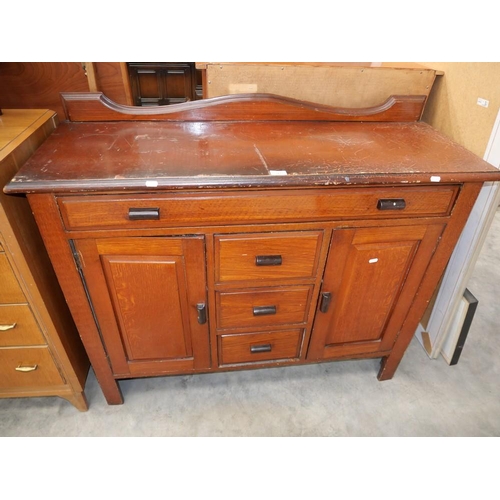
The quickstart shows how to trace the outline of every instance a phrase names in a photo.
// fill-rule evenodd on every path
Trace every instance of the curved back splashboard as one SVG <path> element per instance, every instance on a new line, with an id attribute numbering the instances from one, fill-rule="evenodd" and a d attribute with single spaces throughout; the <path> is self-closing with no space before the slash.
<path id="1" fill-rule="evenodd" d="M 340 108 L 322 105 L 269 94 L 244 94 L 223 96 L 167 106 L 141 107 L 119 105 L 109 99 L 101 93 L 61 93 L 67 120 L 72 122 L 87 121 L 121 121 L 125 120 L 138 121 L 299 121 L 333 121 L 406 122 L 419 121 L 427 96 L 392 96 L 378 106 L 367 108 Z"/>

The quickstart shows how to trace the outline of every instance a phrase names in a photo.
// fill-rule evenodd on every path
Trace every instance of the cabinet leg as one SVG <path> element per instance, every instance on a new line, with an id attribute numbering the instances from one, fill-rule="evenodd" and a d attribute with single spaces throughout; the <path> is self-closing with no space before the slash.
<path id="1" fill-rule="evenodd" d="M 82 412 L 86 412 L 88 409 L 88 403 L 85 395 L 82 391 L 81 393 L 74 393 L 73 395 L 69 396 L 61 396 L 73 405 L 77 409 Z"/>
<path id="2" fill-rule="evenodd" d="M 377 377 L 379 381 L 383 381 L 392 379 L 398 366 L 400 362 L 401 358 L 396 359 L 390 355 L 382 358 L 379 372 Z"/>
<path id="3" fill-rule="evenodd" d="M 114 378 L 106 377 L 103 381 L 102 376 L 100 379 L 96 372 L 97 379 L 102 390 L 106 400 L 109 405 L 119 405 L 124 403 L 123 397 L 119 386 L 117 381 Z"/>

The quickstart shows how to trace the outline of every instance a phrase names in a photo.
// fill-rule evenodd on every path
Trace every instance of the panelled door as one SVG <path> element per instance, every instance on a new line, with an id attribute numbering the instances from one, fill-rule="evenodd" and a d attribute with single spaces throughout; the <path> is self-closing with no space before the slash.
<path id="1" fill-rule="evenodd" d="M 442 224 L 348 229 L 342 229 L 334 231 L 327 261 L 314 325 L 307 358 L 311 360 L 390 350 L 395 341 L 444 228 Z"/>
<path id="2" fill-rule="evenodd" d="M 128 237 L 79 240 L 73 243 L 80 256 L 81 270 L 95 316 L 115 375 L 120 376 L 148 375 L 210 368 L 210 362 L 206 296 L 206 277 L 203 237 Z"/>

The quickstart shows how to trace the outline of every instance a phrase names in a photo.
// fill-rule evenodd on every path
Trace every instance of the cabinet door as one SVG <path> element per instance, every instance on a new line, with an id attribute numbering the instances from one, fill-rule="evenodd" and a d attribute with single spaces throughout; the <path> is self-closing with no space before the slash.
<path id="1" fill-rule="evenodd" d="M 194 63 L 171 63 L 128 63 L 131 86 L 135 105 L 141 106 L 164 105 L 187 102 L 196 98 L 196 79 Z"/>
<path id="2" fill-rule="evenodd" d="M 191 237 L 180 238 L 141 237 L 137 238 L 106 238 L 94 240 L 82 240 L 75 242 L 75 248 L 80 253 L 82 270 L 90 300 L 115 376 L 134 376 L 191 371 L 210 367 L 206 298 L 206 276 L 203 238 Z"/>
<path id="3" fill-rule="evenodd" d="M 307 359 L 321 359 L 390 350 L 398 334 L 431 258 L 443 229 L 443 225 L 417 225 L 376 228 L 346 229 L 334 231 L 326 267 Z"/>

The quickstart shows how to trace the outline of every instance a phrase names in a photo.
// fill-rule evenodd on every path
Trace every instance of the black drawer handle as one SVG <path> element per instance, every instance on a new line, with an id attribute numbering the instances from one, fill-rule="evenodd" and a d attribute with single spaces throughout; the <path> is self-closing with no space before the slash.
<path id="1" fill-rule="evenodd" d="M 325 313 L 328 311 L 330 303 L 331 303 L 332 295 L 330 292 L 324 292 L 321 294 L 320 311 L 320 312 Z"/>
<path id="2" fill-rule="evenodd" d="M 258 353 L 271 352 L 272 348 L 271 344 L 265 344 L 263 345 L 259 345 L 251 346 L 250 349 L 251 353 Z"/>
<path id="3" fill-rule="evenodd" d="M 160 220 L 160 208 L 129 208 L 128 216 L 130 220 Z"/>
<path id="4" fill-rule="evenodd" d="M 256 256 L 255 262 L 257 266 L 277 266 L 282 265 L 282 256 L 280 255 L 258 255 L 260 256 Z"/>
<path id="5" fill-rule="evenodd" d="M 272 315 L 276 314 L 277 309 L 274 305 L 272 306 L 259 306 L 253 307 L 253 315 L 255 316 L 259 316 Z"/>
<path id="6" fill-rule="evenodd" d="M 406 204 L 405 199 L 379 199 L 377 205 L 377 209 L 382 210 L 402 210 L 406 208 Z"/>
<path id="7" fill-rule="evenodd" d="M 207 321 L 207 311 L 206 304 L 204 303 L 197 303 L 196 307 L 198 314 L 198 323 L 201 324 L 205 324 Z"/>

